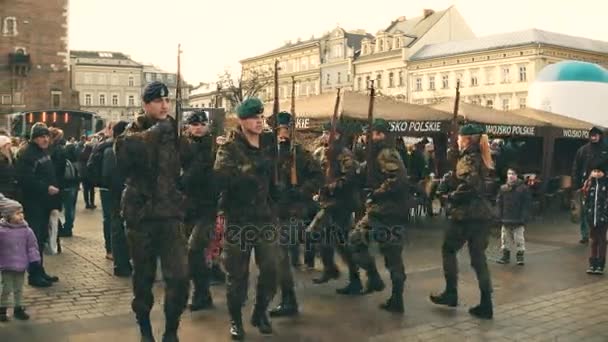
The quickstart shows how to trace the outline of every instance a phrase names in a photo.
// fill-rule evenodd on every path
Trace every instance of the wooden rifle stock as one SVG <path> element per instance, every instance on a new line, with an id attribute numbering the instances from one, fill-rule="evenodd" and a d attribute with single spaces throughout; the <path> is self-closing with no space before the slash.
<path id="1" fill-rule="evenodd" d="M 291 156 L 292 160 L 290 170 L 290 182 L 292 186 L 296 186 L 298 184 L 297 169 L 296 143 L 296 123 L 295 100 L 295 79 L 292 75 L 292 83 L 291 106 L 291 110 L 292 118 L 290 134 L 290 144 Z"/>
<path id="2" fill-rule="evenodd" d="M 334 142 L 335 140 L 337 120 L 340 102 L 341 98 L 340 93 L 340 88 L 338 88 L 334 110 L 331 121 L 331 127 L 328 144 L 327 167 L 326 171 L 326 175 L 327 183 L 333 181 L 334 170 L 333 169 L 335 154 L 338 151 L 334 151 Z"/>
<path id="3" fill-rule="evenodd" d="M 371 186 L 372 180 L 372 169 L 373 161 L 372 163 L 373 155 L 372 129 L 373 121 L 373 115 L 375 95 L 375 90 L 373 82 L 371 79 L 370 84 L 370 95 L 368 111 L 368 122 L 366 136 L 366 177 L 367 187 Z"/>

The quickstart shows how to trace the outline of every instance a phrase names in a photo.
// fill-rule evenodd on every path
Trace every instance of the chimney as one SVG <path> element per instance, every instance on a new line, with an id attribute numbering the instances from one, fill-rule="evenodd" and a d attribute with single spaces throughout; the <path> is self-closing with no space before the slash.
<path id="1" fill-rule="evenodd" d="M 424 9 L 423 11 L 423 15 L 424 19 L 428 18 L 430 16 L 435 13 L 434 10 L 430 9 Z"/>

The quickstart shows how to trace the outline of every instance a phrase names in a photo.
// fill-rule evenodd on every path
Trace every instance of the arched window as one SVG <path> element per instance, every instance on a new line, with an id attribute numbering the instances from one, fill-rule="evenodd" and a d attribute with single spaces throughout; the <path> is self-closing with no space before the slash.
<path id="1" fill-rule="evenodd" d="M 3 28 L 2 30 L 3 36 L 16 36 L 18 32 L 17 31 L 17 21 L 15 17 L 5 17 L 3 21 Z"/>

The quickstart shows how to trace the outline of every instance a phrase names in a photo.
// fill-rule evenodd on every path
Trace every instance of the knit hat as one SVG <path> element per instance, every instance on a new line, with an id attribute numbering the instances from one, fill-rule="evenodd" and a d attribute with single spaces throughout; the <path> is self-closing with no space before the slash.
<path id="1" fill-rule="evenodd" d="M 18 202 L 14 200 L 10 199 L 6 197 L 2 194 L 0 192 L 0 215 L 5 218 L 9 218 L 10 217 L 17 212 L 23 209 L 22 205 Z"/>
<path id="2" fill-rule="evenodd" d="M 39 122 L 37 123 L 36 123 L 32 126 L 30 135 L 30 139 L 34 139 L 45 135 L 49 136 L 50 134 L 48 127 L 43 123 Z"/>

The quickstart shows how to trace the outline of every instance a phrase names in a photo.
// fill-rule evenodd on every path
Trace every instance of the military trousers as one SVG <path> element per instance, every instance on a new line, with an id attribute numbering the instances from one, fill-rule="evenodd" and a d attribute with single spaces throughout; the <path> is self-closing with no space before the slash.
<path id="1" fill-rule="evenodd" d="M 377 242 L 380 250 L 384 258 L 385 266 L 389 271 L 393 284 L 403 284 L 406 279 L 405 268 L 402 255 L 403 251 L 405 230 L 403 225 L 404 220 L 400 222 L 392 220 L 394 224 L 389 224 L 389 219 L 385 222 L 370 214 L 366 214 L 356 225 L 349 237 L 349 247 L 351 248 L 356 264 L 368 273 L 377 273 L 377 269 L 374 257 L 370 254 L 369 247 L 372 242 Z"/>
<path id="2" fill-rule="evenodd" d="M 190 225 L 190 231 L 188 245 L 188 259 L 190 275 L 194 285 L 194 289 L 195 293 L 206 293 L 209 291 L 211 272 L 211 267 L 206 260 L 205 251 L 209 246 L 215 227 L 215 215 L 209 214 L 200 218 Z"/>
<path id="3" fill-rule="evenodd" d="M 458 274 L 457 252 L 461 250 L 465 243 L 468 245 L 471 265 L 476 274 L 480 291 L 485 292 L 492 292 L 491 280 L 485 253 L 489 242 L 489 223 L 485 221 L 452 221 L 450 225 L 446 231 L 442 248 L 443 268 L 447 286 L 457 286 Z"/>
<path id="4" fill-rule="evenodd" d="M 261 310 L 265 311 L 276 292 L 277 284 L 277 276 L 278 234 L 276 223 L 271 222 L 247 223 L 237 222 L 226 216 L 226 227 L 223 254 L 223 261 L 227 277 L 227 287 L 226 291 L 228 308 L 231 315 L 240 310 L 247 296 L 249 275 L 249 265 L 252 250 L 255 254 L 255 261 L 259 270 L 256 291 L 256 306 Z"/>
<path id="5" fill-rule="evenodd" d="M 342 210 L 338 208 L 326 208 L 320 210 L 315 218 L 322 226 L 320 242 L 320 255 L 324 267 L 324 271 L 327 272 L 337 267 L 335 263 L 334 255 L 336 250 L 347 266 L 351 277 L 354 277 L 358 272 L 358 268 L 353 259 L 352 253 L 348 245 L 348 237 L 351 231 L 353 218 L 352 211 Z"/>
<path id="6" fill-rule="evenodd" d="M 133 286 L 134 298 L 132 304 L 132 308 L 138 319 L 146 319 L 151 311 L 154 301 L 152 290 L 155 279 L 158 258 L 160 258 L 165 287 L 164 310 L 167 320 L 178 320 L 187 304 L 189 293 L 188 262 L 187 263 L 186 241 L 181 222 L 176 219 L 151 219 L 133 223 L 127 222 L 127 238 L 133 265 Z"/>
<path id="7" fill-rule="evenodd" d="M 294 256 L 294 254 L 299 255 L 295 250 L 299 247 L 299 243 L 301 239 L 301 233 L 303 235 L 304 219 L 292 218 L 282 218 L 279 230 L 279 241 L 277 270 L 278 274 L 278 284 L 282 292 L 293 290 L 295 286 L 294 281 L 292 267 Z"/>

